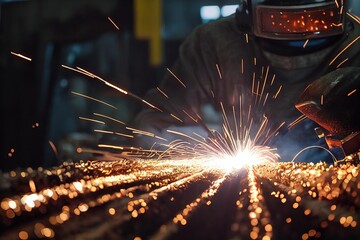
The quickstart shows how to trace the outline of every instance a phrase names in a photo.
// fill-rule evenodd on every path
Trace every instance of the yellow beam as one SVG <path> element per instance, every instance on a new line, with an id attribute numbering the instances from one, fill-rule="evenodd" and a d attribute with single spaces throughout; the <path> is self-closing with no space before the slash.
<path id="1" fill-rule="evenodd" d="M 135 18 L 135 37 L 138 39 L 142 39 L 149 40 L 150 50 L 150 55 L 149 63 L 154 66 L 159 66 L 162 62 L 162 41 L 161 37 L 162 17 L 162 0 L 135 0 L 134 4 Z"/>

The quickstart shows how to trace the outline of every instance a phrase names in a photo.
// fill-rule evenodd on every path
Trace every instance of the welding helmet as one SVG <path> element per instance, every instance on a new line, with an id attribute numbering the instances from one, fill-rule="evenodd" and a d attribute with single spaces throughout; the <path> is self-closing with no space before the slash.
<path id="1" fill-rule="evenodd" d="M 343 0 L 241 0 L 236 13 L 236 20 L 241 29 L 262 38 L 280 40 L 298 40 L 319 38 L 323 38 L 338 35 L 343 33 L 344 29 L 345 10 Z"/>

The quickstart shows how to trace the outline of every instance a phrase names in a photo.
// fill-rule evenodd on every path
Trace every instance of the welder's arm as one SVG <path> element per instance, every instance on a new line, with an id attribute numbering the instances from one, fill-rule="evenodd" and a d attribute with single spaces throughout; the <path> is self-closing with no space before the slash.
<path id="1" fill-rule="evenodd" d="M 350 139 L 346 139 L 346 148 L 343 144 L 346 137 L 355 132 L 360 132 L 360 94 L 357 92 L 360 87 L 360 67 L 347 67 L 335 70 L 318 79 L 308 86 L 299 98 L 296 108 L 309 118 L 318 124 L 324 129 L 326 142 L 334 153 L 342 157 L 340 153 L 336 148 L 342 148 L 345 155 L 350 154 L 360 148 L 360 142 L 356 139 L 350 143 Z"/>
<path id="2" fill-rule="evenodd" d="M 300 97 L 296 105 L 297 109 L 310 119 L 317 123 L 333 135 L 346 135 L 352 132 L 360 130 L 360 116 L 359 112 L 360 106 L 360 95 L 358 91 L 360 87 L 360 67 L 347 67 L 345 68 L 341 68 L 327 74 L 310 84 L 304 91 Z"/>

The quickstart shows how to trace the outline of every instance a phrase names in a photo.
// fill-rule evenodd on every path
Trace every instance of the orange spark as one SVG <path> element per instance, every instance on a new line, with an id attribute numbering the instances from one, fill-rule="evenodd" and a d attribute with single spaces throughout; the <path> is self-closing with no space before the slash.
<path id="1" fill-rule="evenodd" d="M 273 98 L 276 99 L 282 88 L 282 86 L 281 84 L 277 92 L 274 96 Z"/>
<path id="2" fill-rule="evenodd" d="M 358 16 L 354 15 L 351 14 L 347 12 L 347 15 L 350 17 L 359 24 L 360 24 L 360 18 Z"/>
<path id="3" fill-rule="evenodd" d="M 123 125 L 125 125 L 125 123 L 119 120 L 109 117 L 109 116 L 97 113 L 92 113 L 96 116 L 98 116 L 109 119 L 110 120 L 117 122 Z"/>
<path id="4" fill-rule="evenodd" d="M 109 16 L 108 19 L 113 25 L 114 25 L 117 30 L 119 30 L 119 28 L 115 23 Z"/>
<path id="5" fill-rule="evenodd" d="M 358 90 L 356 89 L 353 90 L 347 94 L 347 96 L 351 96 L 353 94 Z"/>
<path id="6" fill-rule="evenodd" d="M 103 130 L 95 129 L 94 132 L 97 132 L 107 134 L 113 134 L 129 138 L 134 138 L 134 136 L 126 134 L 116 132 Z"/>
<path id="7" fill-rule="evenodd" d="M 350 58 L 348 58 L 344 59 L 341 63 L 338 64 L 336 68 L 338 68 L 348 60 Z"/>
<path id="8" fill-rule="evenodd" d="M 186 87 L 186 86 L 173 72 L 168 68 L 166 68 L 169 73 L 181 84 L 185 89 Z"/>
<path id="9" fill-rule="evenodd" d="M 242 58 L 241 63 L 241 72 L 243 75 L 244 71 L 244 61 Z"/>
<path id="10" fill-rule="evenodd" d="M 170 114 L 171 116 L 180 122 L 183 122 L 180 118 L 173 114 Z"/>
<path id="11" fill-rule="evenodd" d="M 275 78 L 275 74 L 274 73 L 272 80 L 271 79 L 271 84 L 270 85 L 272 86 L 274 82 Z"/>
<path id="12" fill-rule="evenodd" d="M 291 123 L 288 125 L 288 129 L 292 128 L 294 126 L 307 118 L 305 115 L 302 115 L 296 119 Z"/>
<path id="13" fill-rule="evenodd" d="M 110 148 L 123 150 L 124 148 L 120 146 L 113 145 L 103 144 L 99 144 L 98 147 L 103 148 Z"/>
<path id="14" fill-rule="evenodd" d="M 13 52 L 10 52 L 11 54 L 24 59 L 30 61 L 32 61 L 32 59 L 21 54 Z"/>
<path id="15" fill-rule="evenodd" d="M 220 79 L 222 79 L 222 75 L 218 64 L 216 64 L 217 71 L 219 75 Z"/>
<path id="16" fill-rule="evenodd" d="M 309 39 L 307 39 L 304 44 L 303 47 L 304 48 L 305 48 L 309 41 Z"/>
<path id="17" fill-rule="evenodd" d="M 82 120 L 91 121 L 97 123 L 104 124 L 105 126 L 105 122 L 104 122 L 97 120 L 89 118 L 81 117 L 78 118 Z"/>
<path id="18" fill-rule="evenodd" d="M 164 92 L 158 87 L 157 86 L 157 90 L 168 99 L 169 99 L 168 95 L 166 94 L 164 93 L 166 92 Z"/>
<path id="19" fill-rule="evenodd" d="M 113 108 L 116 109 L 117 109 L 116 107 L 110 104 L 95 98 L 79 93 L 72 91 L 71 92 L 72 94 L 77 95 L 82 97 L 87 98 L 94 101 L 98 102 Z"/>
<path id="20" fill-rule="evenodd" d="M 190 119 L 196 123 L 198 123 L 198 120 L 193 117 L 188 113 L 184 110 L 183 111 Z"/>
<path id="21" fill-rule="evenodd" d="M 54 143 L 50 140 L 49 141 L 48 140 L 49 144 L 51 147 L 56 156 L 58 156 L 58 152 L 56 147 Z"/>

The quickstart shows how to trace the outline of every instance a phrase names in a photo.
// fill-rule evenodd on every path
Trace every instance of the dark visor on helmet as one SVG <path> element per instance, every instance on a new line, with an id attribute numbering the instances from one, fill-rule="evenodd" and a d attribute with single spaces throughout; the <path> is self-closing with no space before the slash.
<path id="1" fill-rule="evenodd" d="M 256 36 L 274 39 L 294 40 L 325 37 L 340 34 L 343 32 L 343 19 L 342 8 L 335 4 L 335 2 L 326 2 L 326 3 L 292 6 L 274 6 L 260 5 L 256 6 L 256 22 L 254 31 Z"/>

